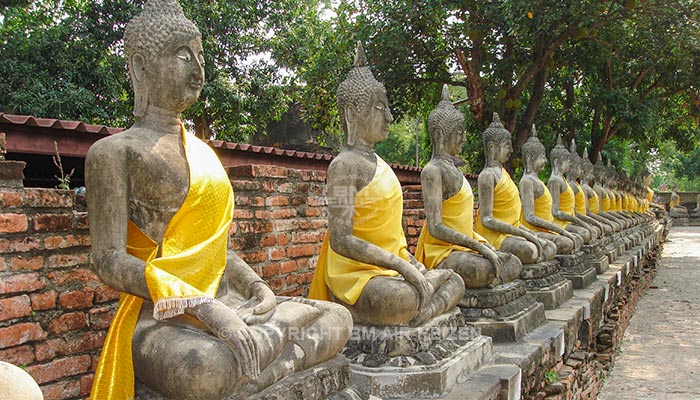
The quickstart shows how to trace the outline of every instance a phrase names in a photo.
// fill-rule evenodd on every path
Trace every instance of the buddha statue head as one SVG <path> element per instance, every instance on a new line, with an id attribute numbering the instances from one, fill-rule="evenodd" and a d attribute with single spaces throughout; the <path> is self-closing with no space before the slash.
<path id="1" fill-rule="evenodd" d="M 455 108 L 450 100 L 450 94 L 447 85 L 443 85 L 441 100 L 428 117 L 428 130 L 432 142 L 433 154 L 447 154 L 453 156 L 457 156 L 460 152 L 465 139 L 464 134 L 464 115 Z"/>
<path id="2" fill-rule="evenodd" d="M 498 114 L 494 113 L 492 122 L 486 130 L 482 134 L 487 166 L 491 162 L 497 162 L 501 165 L 508 160 L 512 152 L 511 134 L 503 125 Z"/>
<path id="3" fill-rule="evenodd" d="M 582 158 L 582 164 L 583 176 L 587 182 L 591 185 L 595 182 L 594 166 L 589 157 L 588 148 L 584 148 L 584 152 Z"/>
<path id="4" fill-rule="evenodd" d="M 650 186 L 652 182 L 652 177 L 651 172 L 647 171 L 649 170 L 644 170 L 642 174 L 642 182 L 644 186 Z"/>
<path id="5" fill-rule="evenodd" d="M 558 169 L 559 173 L 564 174 L 568 172 L 571 166 L 571 158 L 570 153 L 563 144 L 561 135 L 559 135 L 556 144 L 550 153 L 550 157 L 552 164 L 553 169 Z"/>
<path id="6" fill-rule="evenodd" d="M 618 179 L 617 172 L 613 166 L 610 158 L 609 158 L 606 165 L 605 172 L 605 176 L 609 188 L 617 189 L 618 181 Z"/>
<path id="7" fill-rule="evenodd" d="M 600 152 L 596 156 L 596 161 L 594 165 L 594 173 L 597 182 L 604 186 L 607 186 L 607 173 L 605 165 L 602 159 L 602 156 Z"/>
<path id="8" fill-rule="evenodd" d="M 345 144 L 351 146 L 355 145 L 361 137 L 372 145 L 386 139 L 388 135 L 389 125 L 393 120 L 389 107 L 384 85 L 375 79 L 367 64 L 366 56 L 362 45 L 358 41 L 353 66 L 345 80 L 340 84 L 337 90 L 337 105 L 341 121 L 341 125 L 345 134 Z"/>
<path id="9" fill-rule="evenodd" d="M 546 150 L 544 146 L 537 137 L 537 133 L 535 125 L 533 123 L 531 131 L 531 135 L 523 145 L 521 150 L 526 171 L 529 172 L 531 171 L 537 173 L 543 169 L 547 161 L 546 154 Z"/>
<path id="10" fill-rule="evenodd" d="M 150 106 L 179 113 L 195 102 L 201 91 L 204 80 L 204 61 L 200 32 L 194 24 L 186 18 L 181 7 L 176 0 L 149 0 L 145 5 L 143 11 L 131 20 L 126 27 L 124 37 L 124 50 L 127 61 L 131 82 L 135 93 L 134 115 L 138 118 L 144 116 Z"/>
<path id="11" fill-rule="evenodd" d="M 583 177 L 583 166 L 581 157 L 578 155 L 576 145 L 575 139 L 572 139 L 570 145 L 570 162 L 571 164 L 569 174 L 572 179 L 577 179 Z"/>

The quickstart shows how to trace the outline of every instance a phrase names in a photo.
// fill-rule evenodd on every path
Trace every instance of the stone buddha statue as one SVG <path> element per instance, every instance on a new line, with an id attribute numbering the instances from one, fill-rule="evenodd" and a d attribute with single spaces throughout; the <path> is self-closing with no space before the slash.
<path id="1" fill-rule="evenodd" d="M 569 170 L 566 174 L 567 179 L 574 193 L 575 205 L 574 209 L 576 217 L 587 223 L 593 230 L 596 238 L 601 236 L 604 231 L 604 228 L 600 222 L 588 216 L 588 209 L 589 207 L 586 195 L 583 190 L 579 182 L 582 178 L 584 174 L 582 158 L 578 155 L 576 145 L 575 139 L 572 138 L 570 148 L 571 166 Z"/>
<path id="2" fill-rule="evenodd" d="M 600 202 L 600 210 L 599 214 L 619 224 L 621 230 L 627 228 L 629 225 L 629 221 L 621 216 L 615 213 L 616 202 L 612 193 L 608 188 L 608 170 L 602 160 L 600 153 L 598 153 L 594 167 L 594 174 L 596 178 L 593 188 L 599 196 Z"/>
<path id="3" fill-rule="evenodd" d="M 426 218 L 425 224 L 421 232 L 416 251 L 416 259 L 430 269 L 436 268 L 452 270 L 460 275 L 467 289 L 479 289 L 513 281 L 519 277 L 522 265 L 519 259 L 511 254 L 498 251 L 482 237 L 473 231 L 473 204 L 474 198 L 470 184 L 455 165 L 464 142 L 464 115 L 455 108 L 450 101 L 448 87 L 444 85 L 442 95 L 442 99 L 430 114 L 428 120 L 428 129 L 432 144 L 432 157 L 421 173 L 421 182 Z"/>
<path id="4" fill-rule="evenodd" d="M 491 124 L 483 133 L 483 141 L 486 161 L 485 166 L 479 175 L 478 180 L 479 206 L 475 228 L 476 232 L 489 241 L 496 249 L 516 255 L 523 264 L 530 264 L 552 259 L 556 253 L 556 245 L 548 240 L 539 238 L 532 232 L 521 224 L 521 217 L 522 207 L 518 189 L 503 165 L 509 158 L 512 152 L 511 133 L 502 125 L 498 114 L 494 113 L 494 118 Z"/>
<path id="5" fill-rule="evenodd" d="M 122 292 L 118 308 L 102 350 L 91 393 L 93 399 L 134 399 L 136 378 L 152 390 L 172 399 L 218 399 L 255 393 L 290 374 L 315 366 L 336 356 L 349 338 L 352 327 L 351 315 L 344 308 L 332 303 L 276 297 L 262 279 L 228 247 L 234 200 L 230 182 L 217 156 L 205 143 L 184 131 L 180 113 L 196 101 L 204 83 L 204 53 L 199 32 L 175 0 L 148 0 L 143 11 L 126 26 L 124 48 L 135 97 L 135 124 L 124 132 L 100 140 L 91 147 L 86 157 L 86 180 L 94 270 L 106 284 Z"/>
<path id="6" fill-rule="evenodd" d="M 390 124 L 393 120 L 389 107 L 384 86 L 374 78 L 367 64 L 362 46 L 358 42 L 354 66 L 337 90 L 337 103 L 345 138 L 343 149 L 328 167 L 327 184 L 329 211 L 329 229 L 325 237 L 309 294 L 311 298 L 331 300 L 343 305 L 350 311 L 356 324 L 383 326 L 419 325 L 454 308 L 464 294 L 464 284 L 460 276 L 448 269 L 428 270 L 407 251 L 407 243 L 402 229 L 403 198 L 400 184 L 392 170 L 374 151 L 374 145 L 387 138 Z"/>
<path id="7" fill-rule="evenodd" d="M 588 154 L 588 149 L 585 147 L 582 159 L 583 178 L 582 178 L 581 187 L 586 197 L 588 207 L 587 210 L 587 215 L 600 223 L 603 227 L 605 236 L 622 229 L 621 225 L 609 218 L 604 217 L 601 213 L 600 197 L 593 187 L 596 183 L 596 176 L 594 173 L 594 165 L 590 160 Z"/>
<path id="8" fill-rule="evenodd" d="M 552 196 L 552 213 L 554 217 L 554 221 L 562 228 L 581 236 L 586 244 L 595 239 L 596 235 L 595 231 L 585 222 L 576 216 L 575 209 L 575 196 L 572 188 L 565 176 L 571 167 L 571 158 L 570 153 L 562 144 L 561 136 L 559 136 L 557 143 L 550 153 L 550 158 L 552 165 L 552 170 L 551 175 L 547 184 Z"/>
<path id="9" fill-rule="evenodd" d="M 542 171 L 547 161 L 545 148 L 537 137 L 535 126 L 533 124 L 531 136 L 522 147 L 522 151 L 524 166 L 524 173 L 519 183 L 520 195 L 522 207 L 521 223 L 539 236 L 554 242 L 557 247 L 557 254 L 570 254 L 581 249 L 584 240 L 576 234 L 565 230 L 555 223 L 552 213 L 552 198 L 548 188 L 539 178 L 538 174 Z"/>
<path id="10" fill-rule="evenodd" d="M 671 217 L 675 217 L 688 218 L 689 214 L 687 207 L 683 206 L 681 202 L 680 198 L 677 192 L 678 188 L 676 185 L 671 192 L 671 196 L 669 204 L 669 214 Z"/>

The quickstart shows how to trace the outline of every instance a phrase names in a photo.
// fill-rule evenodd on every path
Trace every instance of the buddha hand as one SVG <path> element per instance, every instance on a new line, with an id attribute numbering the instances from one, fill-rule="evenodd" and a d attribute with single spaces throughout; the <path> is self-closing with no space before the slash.
<path id="1" fill-rule="evenodd" d="M 248 325 L 261 324 L 266 322 L 274 314 L 276 303 L 276 297 L 269 287 L 262 281 L 257 281 L 250 284 L 250 299 L 243 304 L 236 310 L 240 318 Z"/>
<path id="2" fill-rule="evenodd" d="M 496 252 L 488 248 L 484 248 L 481 254 L 485 256 L 490 261 L 494 268 L 495 272 L 495 276 L 493 281 L 490 285 L 497 286 L 500 282 L 502 273 L 503 263 Z"/>
<path id="3" fill-rule="evenodd" d="M 420 309 L 422 310 L 428 303 L 431 299 L 434 291 L 434 289 L 430 283 L 426 279 L 424 275 L 413 266 L 411 264 L 411 267 L 406 269 L 406 271 L 400 271 L 405 280 L 415 287 L 419 294 L 420 300 Z"/>

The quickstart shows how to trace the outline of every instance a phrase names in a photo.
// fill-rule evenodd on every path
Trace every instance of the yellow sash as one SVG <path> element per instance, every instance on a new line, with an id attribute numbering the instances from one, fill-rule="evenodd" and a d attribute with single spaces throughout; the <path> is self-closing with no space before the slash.
<path id="1" fill-rule="evenodd" d="M 517 227 L 520 223 L 522 208 L 518 189 L 506 170 L 502 167 L 501 172 L 501 177 L 495 187 L 493 195 L 493 214 L 494 218 L 503 222 Z M 483 237 L 496 248 L 499 249 L 503 241 L 510 235 L 500 232 L 494 231 L 483 226 L 480 216 L 480 209 L 477 215 L 477 219 L 474 230 Z"/>
<path id="2" fill-rule="evenodd" d="M 601 207 L 603 212 L 607 212 L 611 211 L 611 202 L 609 197 L 607 193 L 604 193 L 603 197 L 601 197 Z"/>
<path id="3" fill-rule="evenodd" d="M 465 177 L 462 186 L 459 192 L 442 202 L 442 223 L 448 227 L 478 241 L 486 242 L 486 240 L 473 231 L 473 208 L 474 198 L 472 189 Z M 440 240 L 433 237 L 430 233 L 426 225 L 424 225 L 420 234 L 416 250 L 416 259 L 430 269 L 434 268 L 450 255 L 453 250 L 474 252 L 474 250 Z"/>
<path id="4" fill-rule="evenodd" d="M 631 207 L 629 195 L 625 193 L 625 194 L 622 195 L 621 202 L 622 210 L 625 211 L 629 211 L 631 210 L 630 205 Z"/>
<path id="5" fill-rule="evenodd" d="M 161 249 L 161 254 L 158 258 L 158 244 L 141 231 L 136 225 L 129 221 L 127 252 L 146 262 L 145 275 L 150 295 L 154 303 L 154 318 L 159 320 L 182 314 L 186 308 L 212 301 L 216 294 L 220 280 L 225 270 L 228 234 L 233 215 L 233 192 L 228 177 L 215 153 L 202 141 L 192 136 L 186 137 L 183 128 L 182 139 L 188 164 L 190 180 L 188 193 L 182 205 L 167 226 Z M 121 292 L 119 306 L 106 338 L 95 375 L 90 398 L 97 400 L 122 400 L 134 398 L 134 375 L 132 353 L 132 338 L 143 301 L 140 297 Z"/>
<path id="6" fill-rule="evenodd" d="M 554 218 L 552 214 L 552 198 L 548 187 L 538 180 L 544 189 L 543 194 L 534 200 L 535 216 L 550 222 L 553 222 Z M 521 216 L 521 224 L 534 231 L 554 233 L 549 230 L 530 224 L 526 219 L 524 213 Z"/>
<path id="7" fill-rule="evenodd" d="M 564 182 L 566 185 L 566 190 L 560 194 L 559 209 L 562 212 L 570 215 L 574 215 L 575 207 L 575 198 L 573 190 L 567 180 L 563 178 Z M 554 217 L 554 223 L 555 223 L 562 228 L 566 228 L 570 223 L 569 221 L 561 220 Z"/>
<path id="8" fill-rule="evenodd" d="M 410 259 L 402 226 L 403 206 L 403 198 L 400 184 L 392 169 L 377 155 L 377 164 L 374 177 L 371 182 L 356 194 L 354 205 L 353 236 L 373 244 L 407 261 Z M 347 304 L 355 304 L 369 280 L 377 276 L 399 276 L 396 271 L 360 262 L 343 256 L 335 252 L 329 245 L 329 235 L 327 231 L 324 239 L 316 268 L 309 292 L 309 299 L 332 300 L 329 291 L 338 299 Z"/>
<path id="9" fill-rule="evenodd" d="M 597 193 L 593 190 L 592 189 L 593 197 L 588 201 L 589 206 L 589 210 L 590 212 L 595 214 L 599 214 L 600 210 L 600 199 Z"/>
<path id="10" fill-rule="evenodd" d="M 577 187 L 578 191 L 575 196 L 575 211 L 576 213 L 585 215 L 587 213 L 586 198 L 585 194 L 581 186 L 577 181 L 573 181 L 575 186 Z"/>
<path id="11" fill-rule="evenodd" d="M 615 204 L 616 210 L 617 211 L 621 211 L 623 210 L 622 205 L 622 196 L 618 193 L 614 193 L 616 201 L 616 206 Z"/>

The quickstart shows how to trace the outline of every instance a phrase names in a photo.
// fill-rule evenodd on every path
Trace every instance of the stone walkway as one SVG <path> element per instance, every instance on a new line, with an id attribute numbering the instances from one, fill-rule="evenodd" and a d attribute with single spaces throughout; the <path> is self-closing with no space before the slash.
<path id="1" fill-rule="evenodd" d="M 657 274 L 647 294 L 641 299 L 624 337 L 620 352 L 617 356 L 613 370 L 600 393 L 598 400 L 643 400 L 650 399 L 687 400 L 700 399 L 700 227 L 672 227 L 658 265 Z"/>

